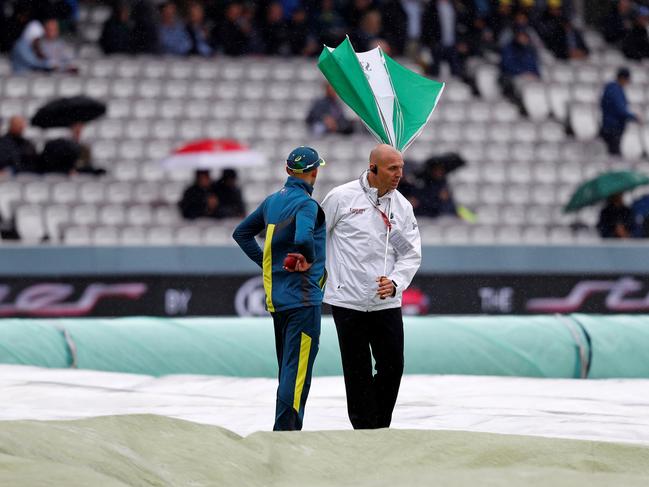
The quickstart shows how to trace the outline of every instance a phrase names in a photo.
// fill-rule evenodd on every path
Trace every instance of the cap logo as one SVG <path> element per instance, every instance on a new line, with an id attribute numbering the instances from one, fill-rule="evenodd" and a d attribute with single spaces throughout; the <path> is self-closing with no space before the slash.
<path id="1" fill-rule="evenodd" d="M 294 160 L 294 162 L 299 162 L 302 158 L 302 156 L 301 155 L 297 156 Z"/>

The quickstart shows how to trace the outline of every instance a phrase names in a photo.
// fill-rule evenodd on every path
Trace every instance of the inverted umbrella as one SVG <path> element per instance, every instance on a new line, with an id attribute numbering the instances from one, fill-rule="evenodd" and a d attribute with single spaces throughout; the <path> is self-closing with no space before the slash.
<path id="1" fill-rule="evenodd" d="M 403 151 L 411 144 L 424 128 L 437 104 L 445 84 L 428 79 L 402 66 L 385 54 L 379 47 L 366 52 L 355 53 L 348 37 L 335 49 L 325 46 L 319 58 L 318 67 L 340 97 L 361 119 L 377 140 Z"/>
<path id="2" fill-rule="evenodd" d="M 649 184 L 649 177 L 641 173 L 630 171 L 612 171 L 603 173 L 579 186 L 572 196 L 569 202 L 564 208 L 564 212 L 570 212 L 575 211 L 603 200 L 615 194 L 631 190 L 642 185 Z"/>
<path id="3" fill-rule="evenodd" d="M 106 105 L 102 102 L 92 98 L 84 96 L 77 96 L 66 98 L 60 98 L 49 102 L 40 108 L 33 117 L 31 121 L 32 125 L 43 128 L 68 127 L 76 123 L 83 123 L 91 121 L 103 116 L 106 112 Z"/>
<path id="4" fill-rule="evenodd" d="M 174 150 L 170 156 L 160 162 L 167 169 L 206 169 L 233 168 L 264 165 L 267 161 L 266 157 L 261 153 L 253 150 L 243 144 L 231 139 L 205 139 L 191 142 Z"/>

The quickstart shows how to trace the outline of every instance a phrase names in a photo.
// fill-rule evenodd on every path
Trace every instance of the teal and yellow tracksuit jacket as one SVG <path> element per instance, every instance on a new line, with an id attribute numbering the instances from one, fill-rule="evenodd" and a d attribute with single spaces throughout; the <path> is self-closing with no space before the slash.
<path id="1" fill-rule="evenodd" d="M 270 312 L 281 311 L 308 306 L 319 306 L 322 301 L 324 285 L 326 281 L 325 259 L 326 229 L 324 212 L 311 195 L 314 187 L 300 179 L 289 176 L 283 188 L 266 198 L 259 207 L 240 223 L 233 233 L 233 238 L 246 254 L 262 268 L 267 308 Z M 288 253 L 301 253 L 312 266 L 308 271 L 291 273 L 283 270 L 283 261 Z M 263 251 L 258 245 L 254 237 L 265 229 L 266 235 Z"/>

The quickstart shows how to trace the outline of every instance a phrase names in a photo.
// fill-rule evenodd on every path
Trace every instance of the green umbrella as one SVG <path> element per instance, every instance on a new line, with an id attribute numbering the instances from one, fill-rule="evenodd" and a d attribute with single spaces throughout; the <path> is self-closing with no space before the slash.
<path id="1" fill-rule="evenodd" d="M 572 196 L 569 202 L 564 208 L 564 212 L 572 212 L 606 199 L 610 196 L 619 193 L 630 190 L 642 185 L 649 184 L 649 177 L 643 174 L 631 171 L 609 171 L 601 174 L 595 178 L 584 183 L 579 186 Z"/>
<path id="2" fill-rule="evenodd" d="M 378 48 L 365 52 L 355 52 L 348 38 L 335 49 L 325 46 L 318 61 L 319 68 L 343 101 L 356 112 L 375 138 L 400 150 L 404 151 L 422 131 L 438 102 L 444 88 L 444 83 L 428 79 L 400 65 Z"/>

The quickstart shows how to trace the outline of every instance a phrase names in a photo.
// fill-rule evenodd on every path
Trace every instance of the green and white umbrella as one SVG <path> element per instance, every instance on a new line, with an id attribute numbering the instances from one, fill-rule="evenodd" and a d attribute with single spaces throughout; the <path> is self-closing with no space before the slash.
<path id="1" fill-rule="evenodd" d="M 401 151 L 405 150 L 421 132 L 433 113 L 444 88 L 445 84 L 424 77 L 402 66 L 388 56 L 378 47 L 370 51 L 358 53 L 354 51 L 348 37 L 335 49 L 325 46 L 319 58 L 318 67 L 340 97 L 362 120 L 370 131 L 379 141 L 390 145 Z"/>

